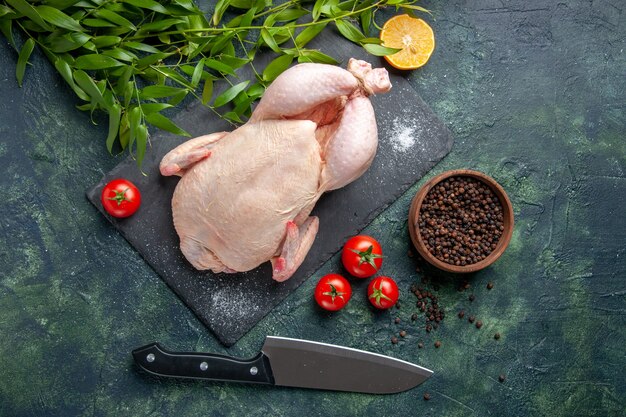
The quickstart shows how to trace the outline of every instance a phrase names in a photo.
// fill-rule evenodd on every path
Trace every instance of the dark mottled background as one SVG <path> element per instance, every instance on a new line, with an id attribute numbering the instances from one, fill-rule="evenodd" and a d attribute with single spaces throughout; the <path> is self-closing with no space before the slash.
<path id="1" fill-rule="evenodd" d="M 415 309 L 409 287 L 423 276 L 415 271 L 416 261 L 408 257 L 407 208 L 418 184 L 382 214 L 365 231 L 381 240 L 387 256 L 382 272 L 397 278 L 402 292 L 402 308 L 377 314 L 365 304 L 365 282 L 354 283 L 355 295 L 346 310 L 334 315 L 320 313 L 310 297 L 318 276 L 340 268 L 336 256 L 232 348 L 224 348 L 181 303 L 127 243 L 84 198 L 83 192 L 121 160 L 109 156 L 104 148 L 105 127 L 92 125 L 88 115 L 74 109 L 75 99 L 40 53 L 34 54 L 22 89 L 18 89 L 13 74 L 16 56 L 3 39 L 0 48 L 0 164 L 3 168 L 0 189 L 0 416 L 134 416 L 447 415 L 623 416 L 626 412 L 626 223 L 625 218 L 626 170 L 626 4 L 619 0 L 453 1 L 423 2 L 434 14 L 428 18 L 437 33 L 437 47 L 429 65 L 407 77 L 458 138 L 453 151 L 431 174 L 462 167 L 481 170 L 501 181 L 514 203 L 517 226 L 509 249 L 493 267 L 469 277 L 476 300 L 470 304 L 456 277 L 436 276 L 437 294 L 449 313 L 439 330 L 428 335 L 408 318 Z M 379 396 L 217 383 L 159 382 L 138 373 L 131 364 L 130 349 L 156 339 L 172 349 L 210 351 L 249 357 L 259 349 L 266 334 L 312 339 L 371 350 L 418 363 L 435 370 L 435 375 L 421 387 L 398 395 Z M 473 313 L 485 323 L 480 331 L 455 316 L 459 308 Z M 409 335 L 393 346 L 390 337 L 405 328 Z M 428 403 L 421 398 L 426 390 L 432 395 Z M 484 288 L 489 280 L 496 284 L 490 292 Z M 443 341 L 440 349 L 432 347 L 435 340 Z M 492 338 L 496 331 L 503 335 L 498 342 Z M 500 374 L 508 376 L 504 383 L 497 382 Z"/>

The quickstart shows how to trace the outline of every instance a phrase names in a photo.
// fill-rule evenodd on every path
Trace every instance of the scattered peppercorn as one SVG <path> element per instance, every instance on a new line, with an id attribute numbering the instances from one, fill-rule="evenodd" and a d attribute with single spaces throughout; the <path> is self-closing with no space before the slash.
<path id="1" fill-rule="evenodd" d="M 475 320 L 475 316 L 471 315 L 468 319 L 469 323 L 474 323 Z"/>
<path id="2" fill-rule="evenodd" d="M 424 346 L 423 342 L 419 342 L 418 344 L 418 348 L 422 349 Z"/>
<path id="3" fill-rule="evenodd" d="M 487 285 L 487 289 L 491 290 L 494 286 L 493 282 L 489 282 Z"/>
<path id="4" fill-rule="evenodd" d="M 439 348 L 441 346 L 441 342 L 437 340 L 434 344 L 435 348 Z"/>
<path id="5" fill-rule="evenodd" d="M 391 343 L 393 344 L 397 344 L 398 342 L 398 338 L 394 336 L 392 336 L 391 339 Z"/>
<path id="6" fill-rule="evenodd" d="M 469 296 L 469 301 L 472 302 L 474 301 L 476 297 L 474 296 L 476 295 L 472 294 Z"/>
<path id="7" fill-rule="evenodd" d="M 423 397 L 425 401 L 431 400 L 430 399 L 430 395 L 427 391 L 426 393 L 424 393 Z"/>
<path id="8" fill-rule="evenodd" d="M 468 289 L 472 286 L 471 285 L 469 282 L 465 281 L 463 285 L 463 289 L 467 290 Z"/>
<path id="9" fill-rule="evenodd" d="M 396 309 L 400 309 L 401 307 L 401 305 L 399 301 L 397 303 L 396 301 L 395 307 L 396 305 Z"/>
<path id="10" fill-rule="evenodd" d="M 499 380 L 500 382 L 504 382 L 506 378 L 507 377 L 503 374 L 499 375 Z"/>
<path id="11" fill-rule="evenodd" d="M 407 253 L 407 255 L 409 258 L 413 258 L 414 255 L 412 250 L 410 248 Z"/>
<path id="12" fill-rule="evenodd" d="M 460 319 L 463 319 L 465 315 L 465 314 L 464 310 L 460 310 L 462 311 L 459 311 L 458 316 Z"/>
<path id="13" fill-rule="evenodd" d="M 482 321 L 478 320 L 480 321 L 477 321 L 475 325 L 477 329 L 480 329 L 481 328 L 483 324 Z"/>
<path id="14" fill-rule="evenodd" d="M 495 340 L 499 340 L 501 336 L 500 333 L 496 333 L 495 332 L 494 337 Z"/>
<path id="15" fill-rule="evenodd" d="M 430 189 L 421 206 L 418 221 L 421 236 L 428 250 L 439 260 L 452 265 L 463 266 L 472 264 L 482 261 L 495 249 L 504 229 L 502 204 L 491 188 L 481 181 L 471 177 L 449 177 Z"/>
<path id="16" fill-rule="evenodd" d="M 413 313 L 411 316 L 411 320 L 414 321 L 416 321 L 418 317 L 417 313 Z"/>
<path id="17" fill-rule="evenodd" d="M 401 320 L 400 319 L 399 317 L 396 317 L 394 321 L 396 323 L 394 324 L 399 324 Z"/>
<path id="18" fill-rule="evenodd" d="M 407 334 L 405 330 L 401 330 L 403 331 L 400 331 L 399 335 L 404 338 L 406 335 Z"/>

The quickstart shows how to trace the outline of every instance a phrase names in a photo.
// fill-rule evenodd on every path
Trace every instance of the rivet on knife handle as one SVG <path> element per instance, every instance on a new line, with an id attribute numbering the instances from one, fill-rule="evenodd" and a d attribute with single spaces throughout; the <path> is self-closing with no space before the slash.
<path id="1" fill-rule="evenodd" d="M 180 378 L 206 379 L 239 382 L 270 384 L 274 383 L 268 360 L 262 352 L 253 358 L 244 360 L 217 354 L 184 352 L 170 352 L 163 348 L 156 342 L 137 349 L 132 352 L 136 364 L 149 373 L 160 376 Z"/>

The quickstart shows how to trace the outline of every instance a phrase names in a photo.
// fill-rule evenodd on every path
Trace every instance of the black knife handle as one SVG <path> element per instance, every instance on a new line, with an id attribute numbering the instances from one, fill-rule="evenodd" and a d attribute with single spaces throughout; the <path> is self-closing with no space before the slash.
<path id="1" fill-rule="evenodd" d="M 183 352 L 169 352 L 157 343 L 153 343 L 134 350 L 132 354 L 136 363 L 147 372 L 160 376 L 179 378 L 203 379 L 266 384 L 275 384 L 268 358 L 262 352 L 252 359 L 244 360 L 218 354 Z"/>

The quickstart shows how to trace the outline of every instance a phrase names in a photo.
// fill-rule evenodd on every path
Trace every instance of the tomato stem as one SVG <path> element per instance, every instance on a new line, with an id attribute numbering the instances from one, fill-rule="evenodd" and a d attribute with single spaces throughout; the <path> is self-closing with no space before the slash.
<path id="1" fill-rule="evenodd" d="M 126 188 L 126 189 L 122 191 L 112 190 L 115 194 L 115 195 L 116 196 L 107 198 L 107 200 L 109 200 L 116 201 L 118 206 L 119 206 L 125 201 L 132 202 L 132 200 L 127 198 L 124 194 L 131 188 Z"/>
<path id="2" fill-rule="evenodd" d="M 370 245 L 366 251 L 359 251 L 355 249 L 349 249 L 360 257 L 358 266 L 359 265 L 360 267 L 363 263 L 367 263 L 373 267 L 378 272 L 378 268 L 375 263 L 375 259 L 384 257 L 381 255 L 373 253 L 373 245 Z"/>
<path id="3" fill-rule="evenodd" d="M 375 299 L 376 304 L 377 306 L 381 306 L 380 301 L 382 299 L 389 301 L 393 301 L 389 297 L 384 294 L 382 289 L 383 285 L 383 283 L 381 280 L 379 287 L 380 288 L 373 288 L 373 292 L 372 293 L 369 297 L 371 299 Z"/>
<path id="4" fill-rule="evenodd" d="M 331 301 L 334 305 L 335 297 L 338 297 L 345 301 L 343 295 L 346 293 L 344 292 L 337 291 L 337 290 L 335 286 L 329 283 L 327 284 L 330 286 L 331 290 L 323 293 L 323 295 L 326 295 L 331 297 Z"/>

